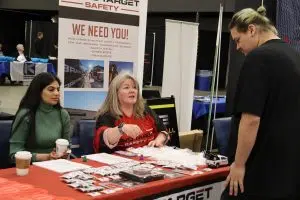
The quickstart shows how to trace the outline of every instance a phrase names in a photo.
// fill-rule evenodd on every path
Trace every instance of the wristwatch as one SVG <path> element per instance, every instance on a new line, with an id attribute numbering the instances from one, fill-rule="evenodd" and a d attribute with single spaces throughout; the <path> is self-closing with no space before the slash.
<path id="1" fill-rule="evenodd" d="M 125 124 L 126 123 L 121 123 L 118 125 L 118 129 L 121 135 L 125 134 L 123 130 L 122 129 Z"/>
<path id="2" fill-rule="evenodd" d="M 166 139 L 164 143 L 166 145 L 169 140 L 170 140 L 170 134 L 169 136 L 168 132 L 164 131 L 159 132 L 162 133 L 165 137 Z"/>

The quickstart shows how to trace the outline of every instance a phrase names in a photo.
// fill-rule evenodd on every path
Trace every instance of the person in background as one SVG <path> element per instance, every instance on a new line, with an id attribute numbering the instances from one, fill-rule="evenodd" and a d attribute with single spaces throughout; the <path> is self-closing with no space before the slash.
<path id="1" fill-rule="evenodd" d="M 0 56 L 4 56 L 3 47 L 2 43 L 0 43 Z"/>
<path id="2" fill-rule="evenodd" d="M 18 44 L 16 47 L 17 51 L 17 55 L 15 57 L 15 61 L 22 62 L 31 61 L 31 59 L 27 56 L 26 56 L 24 52 L 24 48 L 23 44 Z"/>
<path id="3" fill-rule="evenodd" d="M 37 37 L 34 43 L 35 51 L 34 56 L 40 58 L 44 56 L 43 54 L 44 46 L 44 39 L 43 39 L 44 37 L 43 32 L 38 32 L 37 35 Z"/>
<path id="4" fill-rule="evenodd" d="M 55 141 L 60 138 L 70 140 L 70 118 L 68 112 L 62 108 L 59 101 L 60 97 L 60 87 L 61 83 L 57 76 L 44 72 L 46 73 L 41 73 L 34 77 L 32 81 L 20 103 L 20 105 L 12 125 L 12 129 L 10 141 L 10 157 L 14 162 L 14 156 L 16 152 L 24 150 L 29 151 L 33 154 L 32 160 L 33 162 L 42 161 L 61 158 L 58 157 L 53 149 L 56 147 Z"/>
<path id="5" fill-rule="evenodd" d="M 227 189 L 223 192 L 222 199 L 232 199 L 261 200 L 280 199 L 293 200 L 300 199 L 300 173 L 299 169 L 300 159 L 300 136 L 299 132 L 300 126 L 300 92 L 291 88 L 297 88 L 300 84 L 300 56 L 298 52 L 283 41 L 277 35 L 277 30 L 271 23 L 269 19 L 265 17 L 266 11 L 264 7 L 261 7 L 256 11 L 250 8 L 244 9 L 234 14 L 229 26 L 232 38 L 236 43 L 237 49 L 246 55 L 240 74 L 237 87 L 234 104 L 234 109 L 233 124 L 231 131 L 228 156 L 231 163 L 230 172 L 226 180 Z"/>
<path id="6" fill-rule="evenodd" d="M 124 150 L 130 147 L 141 147 L 147 145 L 154 147 L 161 147 L 165 145 L 169 139 L 169 134 L 165 131 L 166 129 L 162 122 L 152 110 L 146 105 L 144 103 L 139 91 L 139 85 L 135 78 L 127 74 L 120 74 L 113 79 L 110 85 L 107 97 L 106 97 L 105 101 L 99 111 L 96 123 L 96 132 L 94 136 L 94 148 L 95 152 L 104 152 L 111 153 L 117 150 Z"/>
<path id="7" fill-rule="evenodd" d="M 49 54 L 49 57 L 53 57 L 57 58 L 58 54 L 58 45 L 57 40 L 54 40 L 52 43 Z"/>

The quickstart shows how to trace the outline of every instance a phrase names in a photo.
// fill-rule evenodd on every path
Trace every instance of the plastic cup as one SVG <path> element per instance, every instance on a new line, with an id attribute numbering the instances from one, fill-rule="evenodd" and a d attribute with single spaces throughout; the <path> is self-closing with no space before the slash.
<path id="1" fill-rule="evenodd" d="M 68 150 L 69 142 L 68 140 L 64 139 L 57 139 L 56 142 L 56 154 L 59 156 L 63 156 L 66 151 Z"/>
<path id="2" fill-rule="evenodd" d="M 16 166 L 16 174 L 19 176 L 24 176 L 28 174 L 29 172 L 29 167 L 31 162 L 32 154 L 30 152 L 26 151 L 20 151 L 15 154 Z"/>

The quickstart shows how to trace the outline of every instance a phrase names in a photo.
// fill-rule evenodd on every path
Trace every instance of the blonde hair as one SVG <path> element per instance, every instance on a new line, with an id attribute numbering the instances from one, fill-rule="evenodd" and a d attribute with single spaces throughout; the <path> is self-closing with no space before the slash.
<path id="1" fill-rule="evenodd" d="M 144 116 L 144 112 L 145 108 L 144 104 L 144 100 L 140 94 L 139 89 L 139 85 L 136 79 L 132 76 L 128 74 L 120 74 L 115 77 L 112 81 L 109 87 L 108 93 L 104 102 L 99 110 L 97 114 L 97 118 L 98 117 L 106 113 L 110 113 L 111 116 L 117 118 L 115 119 L 119 119 L 123 114 L 120 105 L 118 97 L 118 92 L 120 87 L 123 82 L 129 79 L 133 81 L 136 87 L 137 91 L 137 100 L 135 104 L 134 103 L 133 114 L 134 116 L 139 118 Z"/>
<path id="2" fill-rule="evenodd" d="M 237 31 L 240 32 L 245 32 L 248 30 L 248 26 L 251 24 L 255 24 L 255 25 L 259 26 L 260 30 L 266 32 L 270 31 L 274 33 L 275 35 L 279 35 L 277 30 L 272 23 L 266 16 L 266 9 L 262 6 L 260 6 L 255 12 L 255 10 L 251 8 L 247 8 L 235 13 L 231 20 L 229 24 L 229 29 L 236 27 Z"/>

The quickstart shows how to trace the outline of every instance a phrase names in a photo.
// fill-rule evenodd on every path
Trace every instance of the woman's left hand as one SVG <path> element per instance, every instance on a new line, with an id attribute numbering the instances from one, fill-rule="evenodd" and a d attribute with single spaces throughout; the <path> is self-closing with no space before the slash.
<path id="1" fill-rule="evenodd" d="M 56 154 L 56 150 L 55 147 L 52 151 L 52 152 L 49 153 L 49 160 L 55 160 L 61 158 Z"/>
<path id="2" fill-rule="evenodd" d="M 68 153 L 68 150 L 61 155 L 59 155 L 56 153 L 56 149 L 54 148 L 52 152 L 51 152 L 49 156 L 50 156 L 50 160 L 57 159 L 67 159 L 70 153 L 69 151 Z"/>
<path id="3" fill-rule="evenodd" d="M 63 154 L 61 157 L 61 158 L 66 159 L 68 159 L 71 152 L 70 148 L 69 150 L 68 148 Z"/>
<path id="4" fill-rule="evenodd" d="M 163 147 L 165 145 L 165 141 L 166 139 L 164 135 L 163 134 L 159 134 L 156 138 L 155 140 L 149 142 L 148 145 L 148 146 L 153 147 Z"/>

